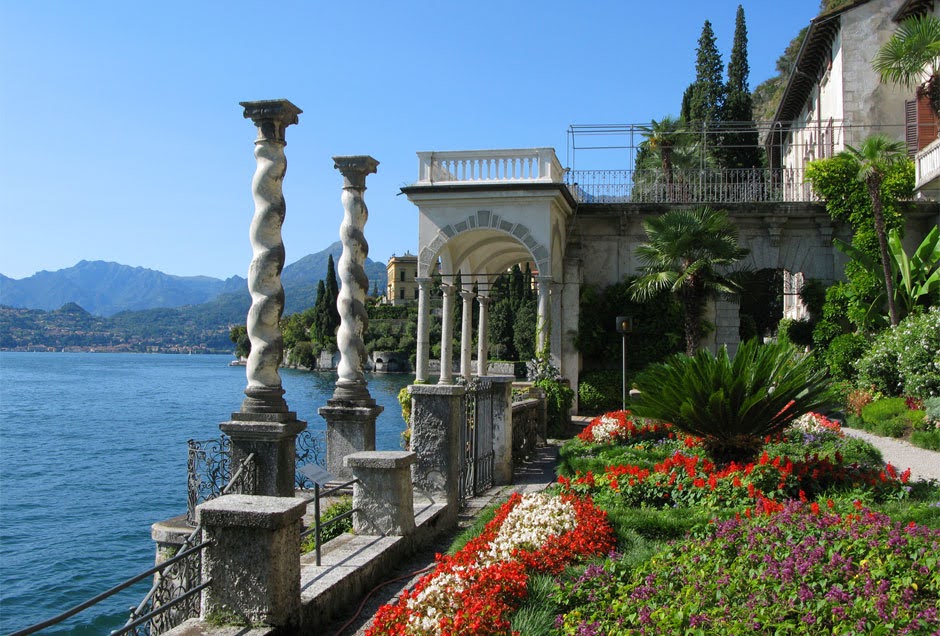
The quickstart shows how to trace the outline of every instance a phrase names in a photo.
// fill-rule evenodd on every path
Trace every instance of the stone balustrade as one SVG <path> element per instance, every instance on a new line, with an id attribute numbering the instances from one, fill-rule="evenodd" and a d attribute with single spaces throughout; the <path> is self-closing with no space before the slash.
<path id="1" fill-rule="evenodd" d="M 419 178 L 416 185 L 505 182 L 531 182 L 564 183 L 564 171 L 552 148 L 532 148 L 526 149 L 433 152 L 419 152 Z"/>
<path id="2" fill-rule="evenodd" d="M 940 177 L 940 139 L 934 141 L 922 150 L 917 153 L 915 163 L 915 187 L 920 188 L 937 178 Z"/>

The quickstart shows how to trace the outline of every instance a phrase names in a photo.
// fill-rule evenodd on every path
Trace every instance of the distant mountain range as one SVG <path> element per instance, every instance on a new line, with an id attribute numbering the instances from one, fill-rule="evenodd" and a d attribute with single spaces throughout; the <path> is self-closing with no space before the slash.
<path id="1" fill-rule="evenodd" d="M 29 277 L 17 280 L 0 274 L 0 306 L 52 311 L 72 302 L 93 315 L 109 317 L 121 312 L 180 307 L 205 304 L 231 304 L 233 298 L 219 298 L 232 294 L 243 299 L 245 309 L 241 316 L 242 321 L 250 303 L 246 278 L 235 276 L 222 280 L 206 276 L 174 276 L 154 270 L 101 261 L 82 261 L 72 267 L 56 271 L 41 271 Z M 325 279 L 328 258 L 331 254 L 337 264 L 342 251 L 342 244 L 338 241 L 320 252 L 309 255 L 284 268 L 282 275 L 286 301 L 285 314 L 300 311 L 314 304 L 318 280 Z M 386 285 L 386 264 L 367 259 L 365 269 L 370 282 L 369 293 L 375 287 L 384 292 Z"/>
<path id="2" fill-rule="evenodd" d="M 0 348 L 22 350 L 61 349 L 86 349 L 125 351 L 231 351 L 228 333 L 230 326 L 244 324 L 251 302 L 246 279 L 236 276 L 223 280 L 202 276 L 186 277 L 172 276 L 153 270 L 99 261 L 82 261 L 73 267 L 53 272 L 44 271 L 18 281 L 0 274 Z M 320 252 L 309 255 L 284 268 L 281 279 L 285 289 L 285 315 L 305 310 L 315 303 L 318 281 L 325 278 L 330 254 L 338 265 L 343 245 L 337 242 Z M 386 289 L 386 264 L 367 259 L 365 267 L 370 291 Z"/>

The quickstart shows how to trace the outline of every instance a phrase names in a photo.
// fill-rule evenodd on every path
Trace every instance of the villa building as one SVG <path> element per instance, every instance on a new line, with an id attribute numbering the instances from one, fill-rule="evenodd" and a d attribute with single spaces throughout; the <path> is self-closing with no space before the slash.
<path id="1" fill-rule="evenodd" d="M 418 299 L 418 286 L 416 280 L 418 273 L 418 257 L 407 252 L 401 256 L 393 255 L 389 260 L 387 266 L 387 280 L 386 303 L 396 306 L 415 303 Z"/>
<path id="2" fill-rule="evenodd" d="M 920 101 L 904 87 L 882 82 L 872 67 L 872 61 L 878 50 L 894 33 L 900 20 L 913 14 L 936 10 L 931 1 L 861 0 L 822 14 L 810 22 L 783 95 L 766 138 L 766 149 L 770 168 L 782 168 L 786 187 L 783 195 L 789 200 L 805 200 L 810 197 L 809 186 L 803 182 L 803 170 L 810 161 L 833 156 L 849 146 L 857 146 L 868 136 L 879 133 L 907 142 L 912 156 L 937 137 L 936 122 L 922 97 Z"/>

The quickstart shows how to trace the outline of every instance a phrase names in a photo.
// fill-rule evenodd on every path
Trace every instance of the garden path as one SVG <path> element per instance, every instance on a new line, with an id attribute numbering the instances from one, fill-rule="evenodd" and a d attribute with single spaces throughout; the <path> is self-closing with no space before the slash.
<path id="1" fill-rule="evenodd" d="M 916 480 L 940 480 L 940 452 L 923 449 L 902 440 L 878 436 L 865 431 L 843 427 L 842 429 L 845 434 L 862 439 L 872 444 L 880 450 L 885 461 L 891 463 L 900 473 L 909 468 L 911 469 L 911 479 Z"/>

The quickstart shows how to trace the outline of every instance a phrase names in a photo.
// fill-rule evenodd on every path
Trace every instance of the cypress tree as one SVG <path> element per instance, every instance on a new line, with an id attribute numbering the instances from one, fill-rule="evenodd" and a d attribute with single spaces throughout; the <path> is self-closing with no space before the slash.
<path id="1" fill-rule="evenodd" d="M 322 345 L 324 342 L 324 334 L 328 319 L 325 305 L 326 297 L 324 280 L 318 281 L 316 298 L 314 306 L 313 319 L 311 329 L 312 340 Z"/>
<path id="2" fill-rule="evenodd" d="M 325 284 L 326 302 L 326 310 L 328 318 L 325 326 L 326 330 L 323 335 L 332 342 L 335 338 L 336 331 L 340 325 L 340 318 L 337 307 L 337 300 L 339 291 L 332 254 L 330 254 L 328 258 L 326 279 Z"/>
<path id="3" fill-rule="evenodd" d="M 724 100 L 724 85 L 722 79 L 723 64 L 716 43 L 716 39 L 710 22 L 706 19 L 699 39 L 696 57 L 696 79 L 688 89 L 688 99 L 682 99 L 688 104 L 685 109 L 686 120 L 690 122 L 714 122 L 719 119 L 721 107 Z"/>
<path id="4" fill-rule="evenodd" d="M 757 130 L 753 123 L 753 106 L 751 94 L 748 86 L 749 66 L 747 54 L 747 31 L 743 7 L 739 5 L 737 9 L 733 44 L 727 71 L 728 79 L 725 88 L 725 99 L 721 112 L 721 121 L 726 123 L 720 137 L 721 144 L 716 155 L 722 168 L 734 169 L 759 167 L 761 163 L 761 155 Z"/>

